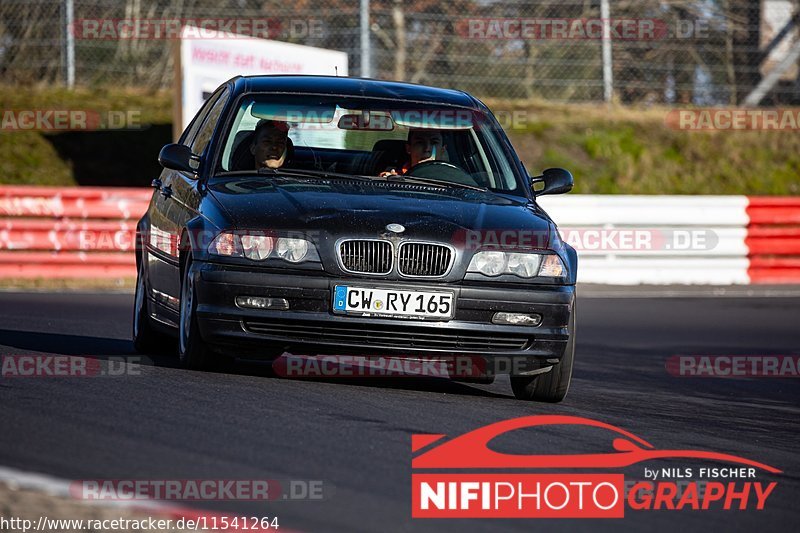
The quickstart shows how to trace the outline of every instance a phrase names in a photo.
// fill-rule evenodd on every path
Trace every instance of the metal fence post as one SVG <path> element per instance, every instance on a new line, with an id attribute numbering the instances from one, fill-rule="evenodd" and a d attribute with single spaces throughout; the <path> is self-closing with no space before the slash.
<path id="1" fill-rule="evenodd" d="M 73 0 L 64 0 L 63 9 L 64 7 L 64 29 L 65 43 L 64 47 L 65 59 L 65 82 L 68 88 L 73 89 L 75 82 L 75 67 L 74 30 L 73 26 L 74 22 L 74 9 Z"/>
<path id="2" fill-rule="evenodd" d="M 371 53 L 369 19 L 369 0 L 360 0 L 360 44 L 361 52 L 360 77 L 371 77 Z"/>
<path id="3" fill-rule="evenodd" d="M 603 29 L 602 42 L 603 79 L 604 93 L 604 102 L 610 102 L 613 95 L 613 81 L 612 58 L 611 41 L 609 0 L 601 0 L 600 6 L 601 10 L 601 16 Z"/>

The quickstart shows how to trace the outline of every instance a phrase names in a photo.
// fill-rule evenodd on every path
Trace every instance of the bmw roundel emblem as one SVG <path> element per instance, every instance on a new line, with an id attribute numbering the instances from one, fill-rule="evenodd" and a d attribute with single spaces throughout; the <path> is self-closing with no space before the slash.
<path id="1" fill-rule="evenodd" d="M 399 224 L 393 223 L 386 225 L 386 230 L 387 230 L 394 233 L 401 233 L 405 231 L 405 227 Z"/>

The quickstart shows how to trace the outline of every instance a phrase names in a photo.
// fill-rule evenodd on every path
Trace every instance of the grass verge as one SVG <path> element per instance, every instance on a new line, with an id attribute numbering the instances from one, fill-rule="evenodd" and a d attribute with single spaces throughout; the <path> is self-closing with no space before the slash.
<path id="1" fill-rule="evenodd" d="M 800 195 L 800 131 L 689 131 L 673 129 L 667 126 L 666 118 L 669 108 L 632 108 L 598 105 L 560 105 L 527 102 L 486 101 L 500 117 L 514 146 L 530 171 L 537 174 L 547 167 L 563 167 L 572 171 L 576 181 L 574 192 L 588 194 L 699 194 Z"/>
<path id="2" fill-rule="evenodd" d="M 76 185 L 73 162 L 60 155 L 47 137 L 61 134 L 36 130 L 11 130 L 10 126 L 18 121 L 19 111 L 32 110 L 80 110 L 97 113 L 106 118 L 111 111 L 118 116 L 123 112 L 139 125 L 172 123 L 171 96 L 167 91 L 152 92 L 115 88 L 80 88 L 70 91 L 56 87 L 21 87 L 0 85 L 0 108 L 2 124 L 0 128 L 0 184 L 19 184 L 69 186 Z"/>
<path id="3" fill-rule="evenodd" d="M 130 278 L 106 279 L 60 279 L 38 278 L 10 278 L 0 279 L 0 290 L 38 290 L 51 292 L 84 291 L 98 291 L 111 290 L 127 292 L 133 292 L 135 287 L 136 279 L 132 277 Z"/>

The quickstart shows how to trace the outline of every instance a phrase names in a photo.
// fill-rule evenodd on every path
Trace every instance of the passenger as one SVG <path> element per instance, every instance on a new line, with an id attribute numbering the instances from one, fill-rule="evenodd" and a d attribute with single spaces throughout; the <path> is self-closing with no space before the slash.
<path id="1" fill-rule="evenodd" d="M 288 151 L 288 138 L 289 126 L 286 122 L 262 119 L 257 123 L 250 146 L 250 152 L 254 156 L 255 168 L 267 168 L 276 169 L 282 167 L 286 160 Z"/>
<path id="2" fill-rule="evenodd" d="M 401 167 L 399 173 L 397 168 L 390 168 L 385 171 L 380 173 L 381 178 L 392 175 L 405 175 L 410 169 L 419 164 L 429 161 L 448 161 L 446 147 L 443 142 L 443 137 L 441 132 L 437 130 L 411 129 L 408 134 L 406 145 L 406 151 L 409 156 L 409 160 Z"/>

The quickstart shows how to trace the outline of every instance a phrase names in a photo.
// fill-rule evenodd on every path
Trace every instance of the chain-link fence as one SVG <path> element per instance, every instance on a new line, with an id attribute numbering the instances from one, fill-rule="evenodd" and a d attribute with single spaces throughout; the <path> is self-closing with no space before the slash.
<path id="1" fill-rule="evenodd" d="M 267 19 L 273 26 L 311 20 L 316 31 L 278 32 L 271 37 L 301 44 L 347 52 L 352 76 L 368 72 L 374 77 L 465 89 L 482 97 L 533 98 L 561 101 L 600 101 L 614 98 L 625 103 L 695 104 L 700 105 L 756 103 L 776 105 L 800 104 L 799 42 L 797 24 L 800 13 L 800 0 L 542 0 L 537 2 L 478 0 L 370 0 L 367 24 L 363 25 L 358 0 L 280 0 L 3 0 L 0 6 L 0 73 L 5 84 L 64 83 L 162 88 L 171 86 L 174 73 L 171 40 L 100 33 L 91 38 L 70 29 L 84 20 L 181 20 L 211 17 L 230 19 Z M 368 54 L 363 53 L 362 27 L 366 29 Z M 370 65 L 362 65 L 362 57 L 370 57 Z"/>

